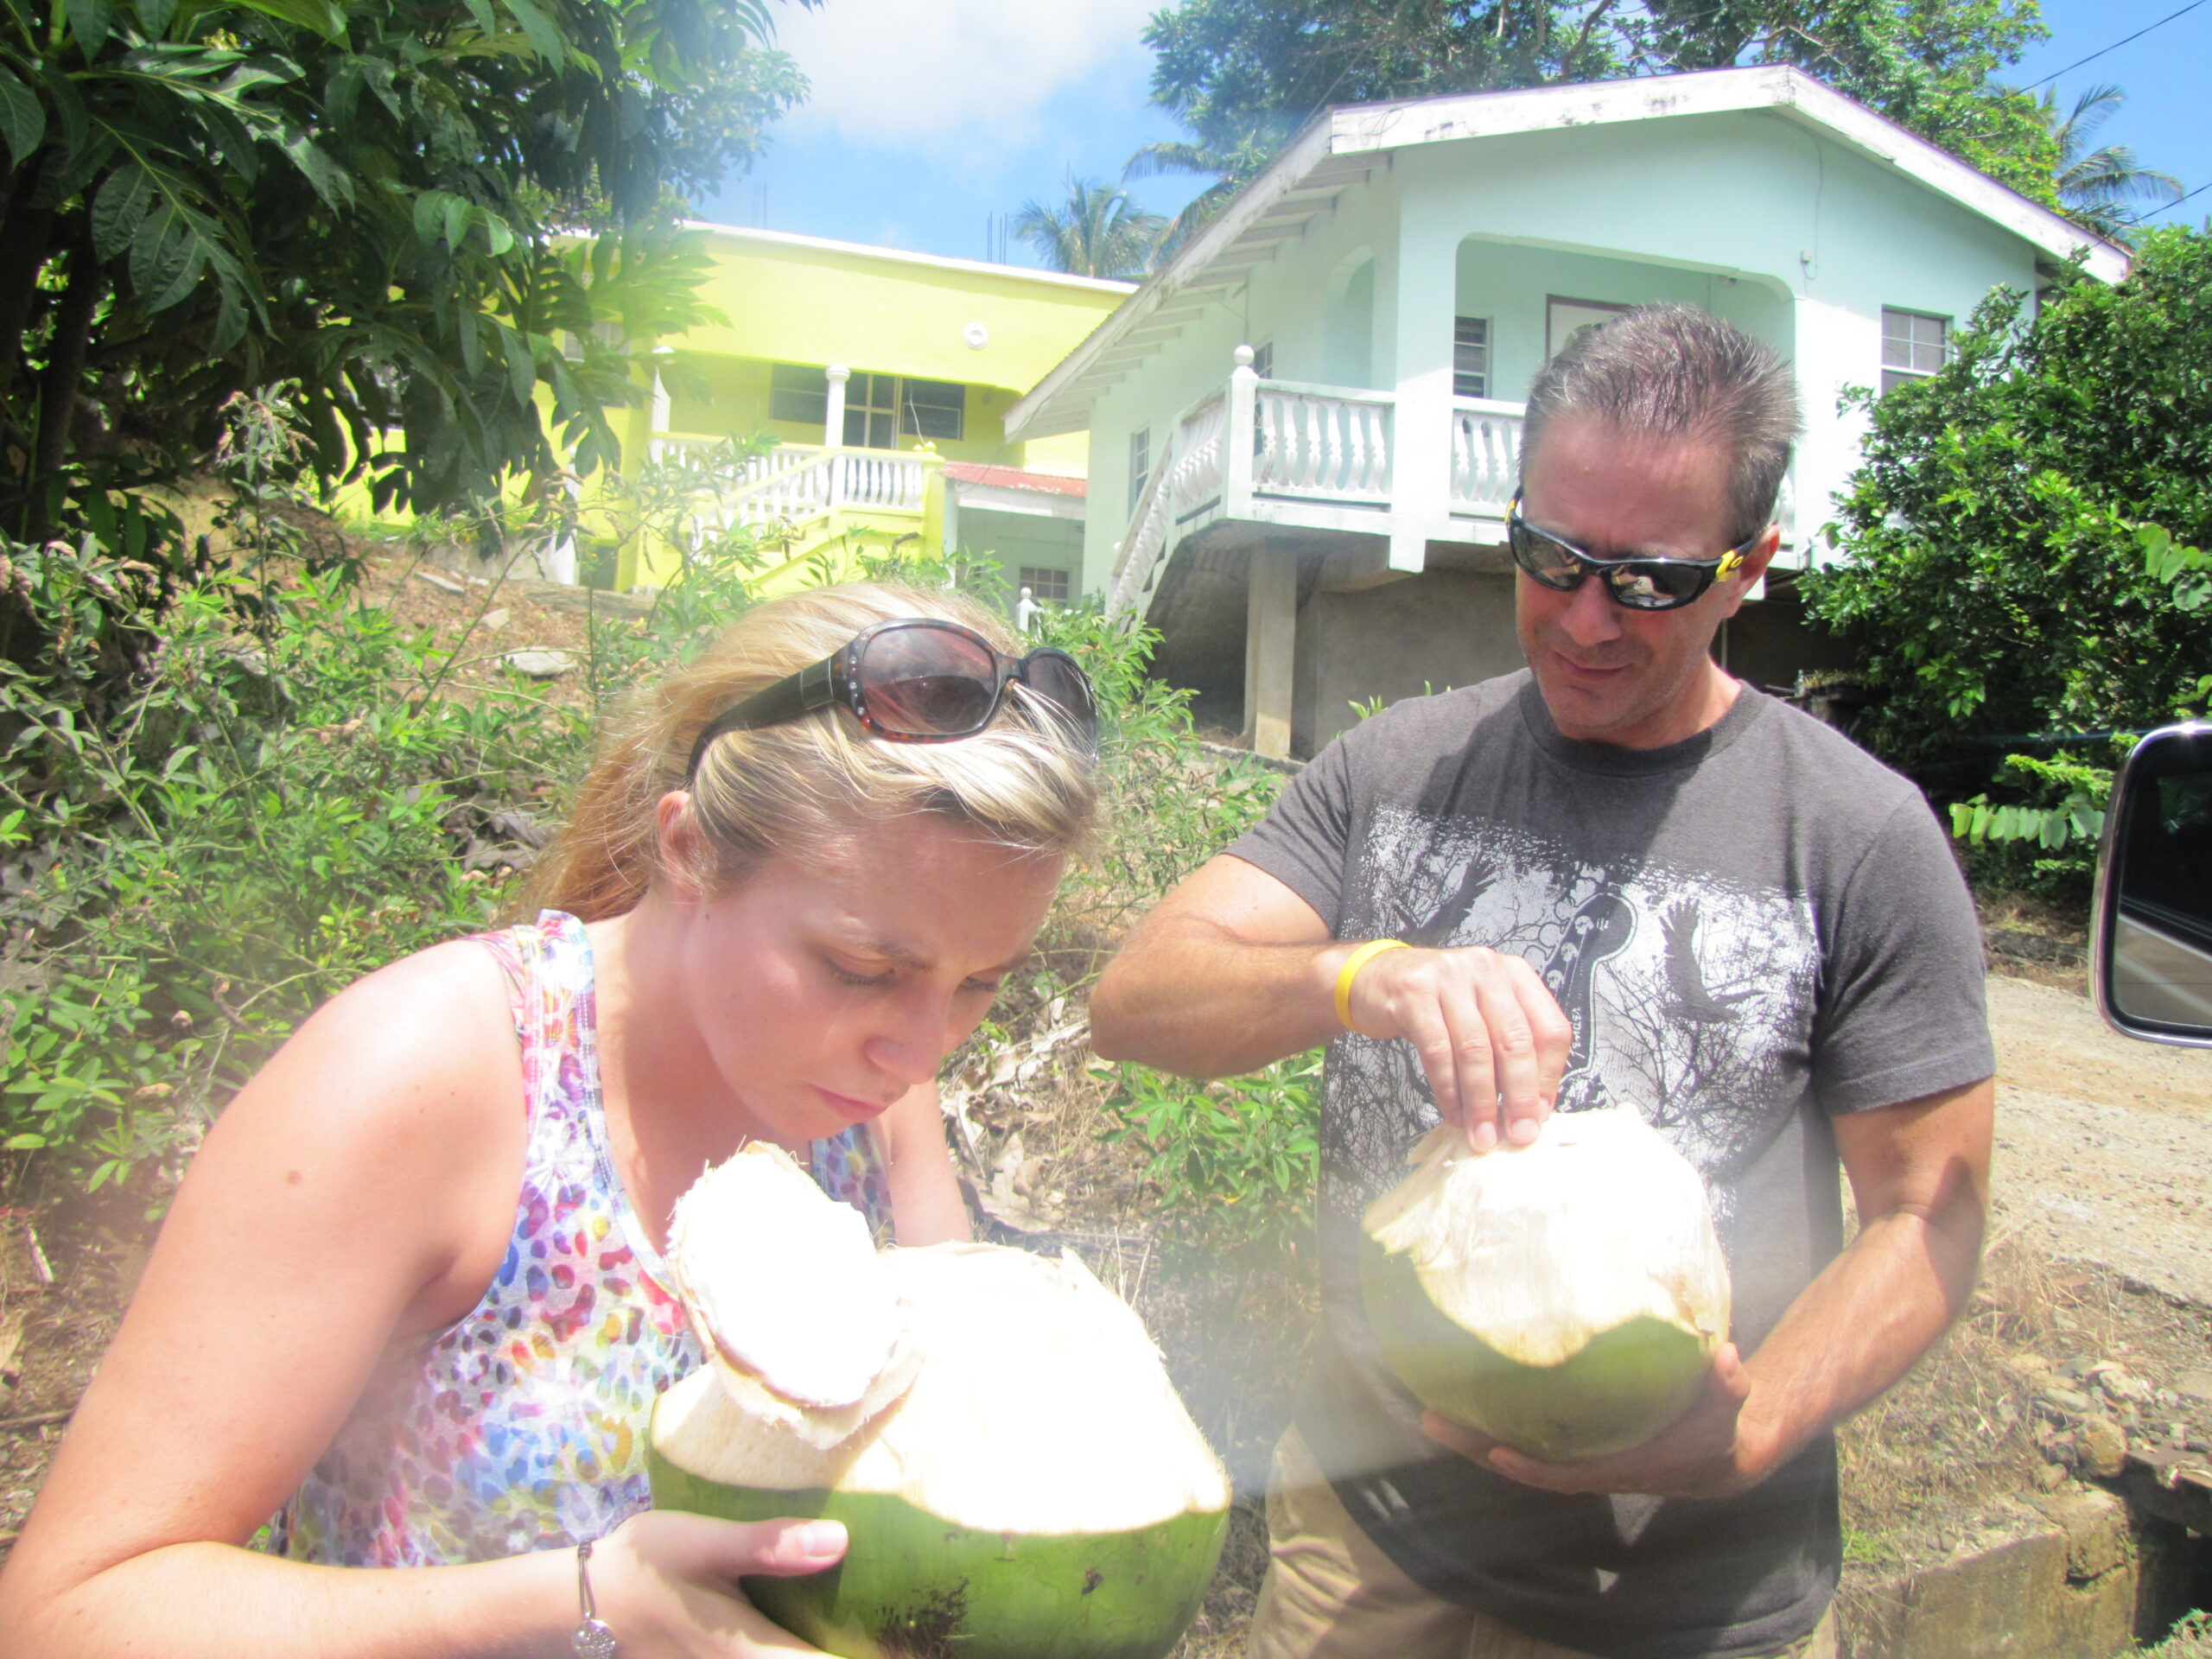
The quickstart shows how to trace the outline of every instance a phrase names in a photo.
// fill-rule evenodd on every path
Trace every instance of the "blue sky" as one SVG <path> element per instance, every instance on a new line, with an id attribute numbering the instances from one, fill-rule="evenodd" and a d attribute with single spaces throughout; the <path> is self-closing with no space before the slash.
<path id="1" fill-rule="evenodd" d="M 779 4 L 781 41 L 814 82 L 810 103 L 777 127 L 767 159 L 702 210 L 716 220 L 973 258 L 985 257 L 988 219 L 1016 212 L 1027 199 L 1060 200 L 1070 175 L 1113 181 L 1129 154 L 1146 143 L 1180 136 L 1171 118 L 1146 102 L 1152 55 L 1138 38 L 1145 19 L 1163 0 L 827 0 L 815 11 Z M 2212 103 L 2203 90 L 2212 67 L 2212 2 L 2057 79 L 2062 105 L 2099 80 L 2120 84 L 2128 103 L 2097 135 L 2098 142 L 2131 143 L 2142 164 L 2174 174 L 2190 188 L 2212 180 Z M 2189 0 L 2042 0 L 2051 36 L 2007 78 L 2030 84 L 2180 9 Z M 1168 177 L 1140 181 L 1132 191 L 1147 209 L 1173 213 L 1203 182 Z M 2212 211 L 2210 190 L 2167 217 L 2197 222 Z M 1036 263 L 1017 242 L 1010 261 Z"/>

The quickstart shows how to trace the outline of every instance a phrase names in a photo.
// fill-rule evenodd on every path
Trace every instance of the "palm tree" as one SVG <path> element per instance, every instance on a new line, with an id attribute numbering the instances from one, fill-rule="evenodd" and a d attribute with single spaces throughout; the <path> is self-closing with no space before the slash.
<path id="1" fill-rule="evenodd" d="M 2045 91 L 2040 107 L 2041 118 L 2056 142 L 2058 152 L 2053 182 L 2064 214 L 2082 227 L 2110 239 L 2122 239 L 2140 215 L 2126 203 L 2133 199 L 2171 203 L 2183 195 L 2183 184 L 2170 175 L 2139 167 L 2131 146 L 2113 145 L 2088 148 L 2094 133 L 2125 101 L 2125 94 L 2118 86 L 2099 83 L 2079 95 L 2069 114 L 2060 116 L 2055 87 Z"/>
<path id="2" fill-rule="evenodd" d="M 1143 146 L 1131 156 L 1123 169 L 1123 181 L 1171 173 L 1193 175 L 1214 181 L 1187 204 L 1163 232 L 1158 257 L 1169 258 L 1208 223 L 1271 161 L 1280 144 L 1254 134 L 1225 149 L 1204 143 L 1158 142 Z"/>
<path id="3" fill-rule="evenodd" d="M 1167 226 L 1165 218 L 1140 210 L 1124 191 L 1091 181 L 1070 178 L 1065 204 L 1058 209 L 1033 199 L 1026 203 L 1013 222 L 1013 233 L 1036 250 L 1049 268 L 1067 273 L 1101 277 L 1124 277 L 1147 274 Z"/>

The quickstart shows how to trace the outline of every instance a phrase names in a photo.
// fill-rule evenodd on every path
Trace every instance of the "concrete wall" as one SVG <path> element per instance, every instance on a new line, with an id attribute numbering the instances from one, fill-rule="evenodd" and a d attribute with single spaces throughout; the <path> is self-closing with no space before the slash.
<path id="1" fill-rule="evenodd" d="M 1358 718 L 1350 704 L 1380 696 L 1384 702 L 1471 683 L 1522 668 L 1525 663 L 1514 631 L 1512 577 L 1432 571 L 1351 594 L 1312 590 L 1300 607 L 1294 685 L 1293 753 L 1308 757 Z"/>
<path id="2" fill-rule="evenodd" d="M 1071 572 L 1074 593 L 1080 594 L 1081 524 L 1075 520 L 963 506 L 957 519 L 957 538 L 962 552 L 992 556 L 1001 569 L 1011 594 L 1020 566 L 1041 566 Z"/>

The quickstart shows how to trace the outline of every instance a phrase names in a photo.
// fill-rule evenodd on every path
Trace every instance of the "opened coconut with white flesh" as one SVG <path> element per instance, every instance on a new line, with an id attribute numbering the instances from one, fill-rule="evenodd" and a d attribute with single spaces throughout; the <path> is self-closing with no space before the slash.
<path id="1" fill-rule="evenodd" d="M 1415 1396 L 1431 1410 L 1538 1459 L 1562 1462 L 1609 1455 L 1642 1444 L 1680 1418 L 1692 1404 L 1727 1332 L 1731 1285 L 1702 1181 L 1693 1166 L 1632 1109 L 1553 1114 L 1532 1145 L 1475 1154 L 1448 1125 L 1423 1145 L 1414 1173 L 1365 1211 L 1359 1255 L 1365 1306 L 1386 1360 Z"/>
<path id="2" fill-rule="evenodd" d="M 1159 1659 L 1173 1648 L 1202 1600 L 1224 1536 L 1230 1494 L 1224 1470 L 1183 1408 L 1137 1316 L 1071 1255 L 1052 1262 L 1014 1249 L 957 1243 L 859 1255 L 844 1246 L 830 1271 L 863 1310 L 893 1308 L 890 1331 L 873 1323 L 863 1341 L 839 1327 L 855 1311 L 815 1275 L 827 1230 L 807 1211 L 843 1211 L 784 1160 L 806 1191 L 732 1167 L 782 1154 L 753 1147 L 703 1179 L 681 1205 L 670 1255 L 696 1322 L 710 1330 L 718 1360 L 662 1396 L 651 1425 L 648 1458 L 655 1504 L 747 1522 L 782 1516 L 823 1516 L 844 1523 L 851 1541 L 841 1565 L 810 1577 L 747 1579 L 744 1590 L 765 1614 L 811 1644 L 850 1659 L 946 1654 L 966 1659 Z M 707 1211 L 765 1197 L 783 1219 L 780 1247 L 748 1257 L 698 1255 Z M 772 1293 L 742 1287 L 741 1276 L 790 1280 Z M 860 1383 L 860 1359 L 880 1352 L 883 1370 Z M 767 1313 L 747 1331 L 722 1326 Z"/>

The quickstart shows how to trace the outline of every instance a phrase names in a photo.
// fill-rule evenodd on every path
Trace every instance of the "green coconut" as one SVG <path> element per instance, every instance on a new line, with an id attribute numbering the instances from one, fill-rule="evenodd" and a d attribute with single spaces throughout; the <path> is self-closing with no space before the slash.
<path id="1" fill-rule="evenodd" d="M 748 1522 L 786 1515 L 833 1518 L 848 1528 L 849 1549 L 839 1567 L 805 1578 L 747 1578 L 742 1587 L 762 1612 L 808 1643 L 846 1659 L 1159 1659 L 1172 1649 L 1198 1607 L 1223 1546 L 1230 1494 L 1224 1469 L 1185 1410 L 1141 1321 L 1071 1255 L 1052 1260 L 992 1245 L 946 1244 L 875 1256 L 902 1325 L 885 1365 L 899 1383 L 887 1404 L 871 1382 L 848 1402 L 798 1402 L 774 1386 L 787 1357 L 762 1328 L 734 1344 L 715 1332 L 716 1359 L 660 1398 L 647 1437 L 654 1504 Z M 709 1278 L 735 1279 L 684 1252 L 672 1229 L 671 1250 L 696 1323 L 692 1292 Z M 856 1377 L 817 1358 L 796 1365 L 817 1394 L 853 1393 Z M 842 1310 L 823 1301 L 814 1317 L 834 1322 Z"/>
<path id="2" fill-rule="evenodd" d="M 1408 1179 L 1370 1206 L 1363 1217 L 1359 1262 L 1366 1309 L 1385 1358 L 1416 1398 L 1440 1414 L 1541 1459 L 1563 1462 L 1605 1456 L 1642 1444 L 1680 1418 L 1698 1395 L 1715 1351 L 1727 1338 L 1730 1279 L 1701 1179 L 1688 1161 L 1632 1110 L 1553 1115 L 1531 1146 L 1475 1155 L 1456 1132 L 1432 1136 Z"/>

